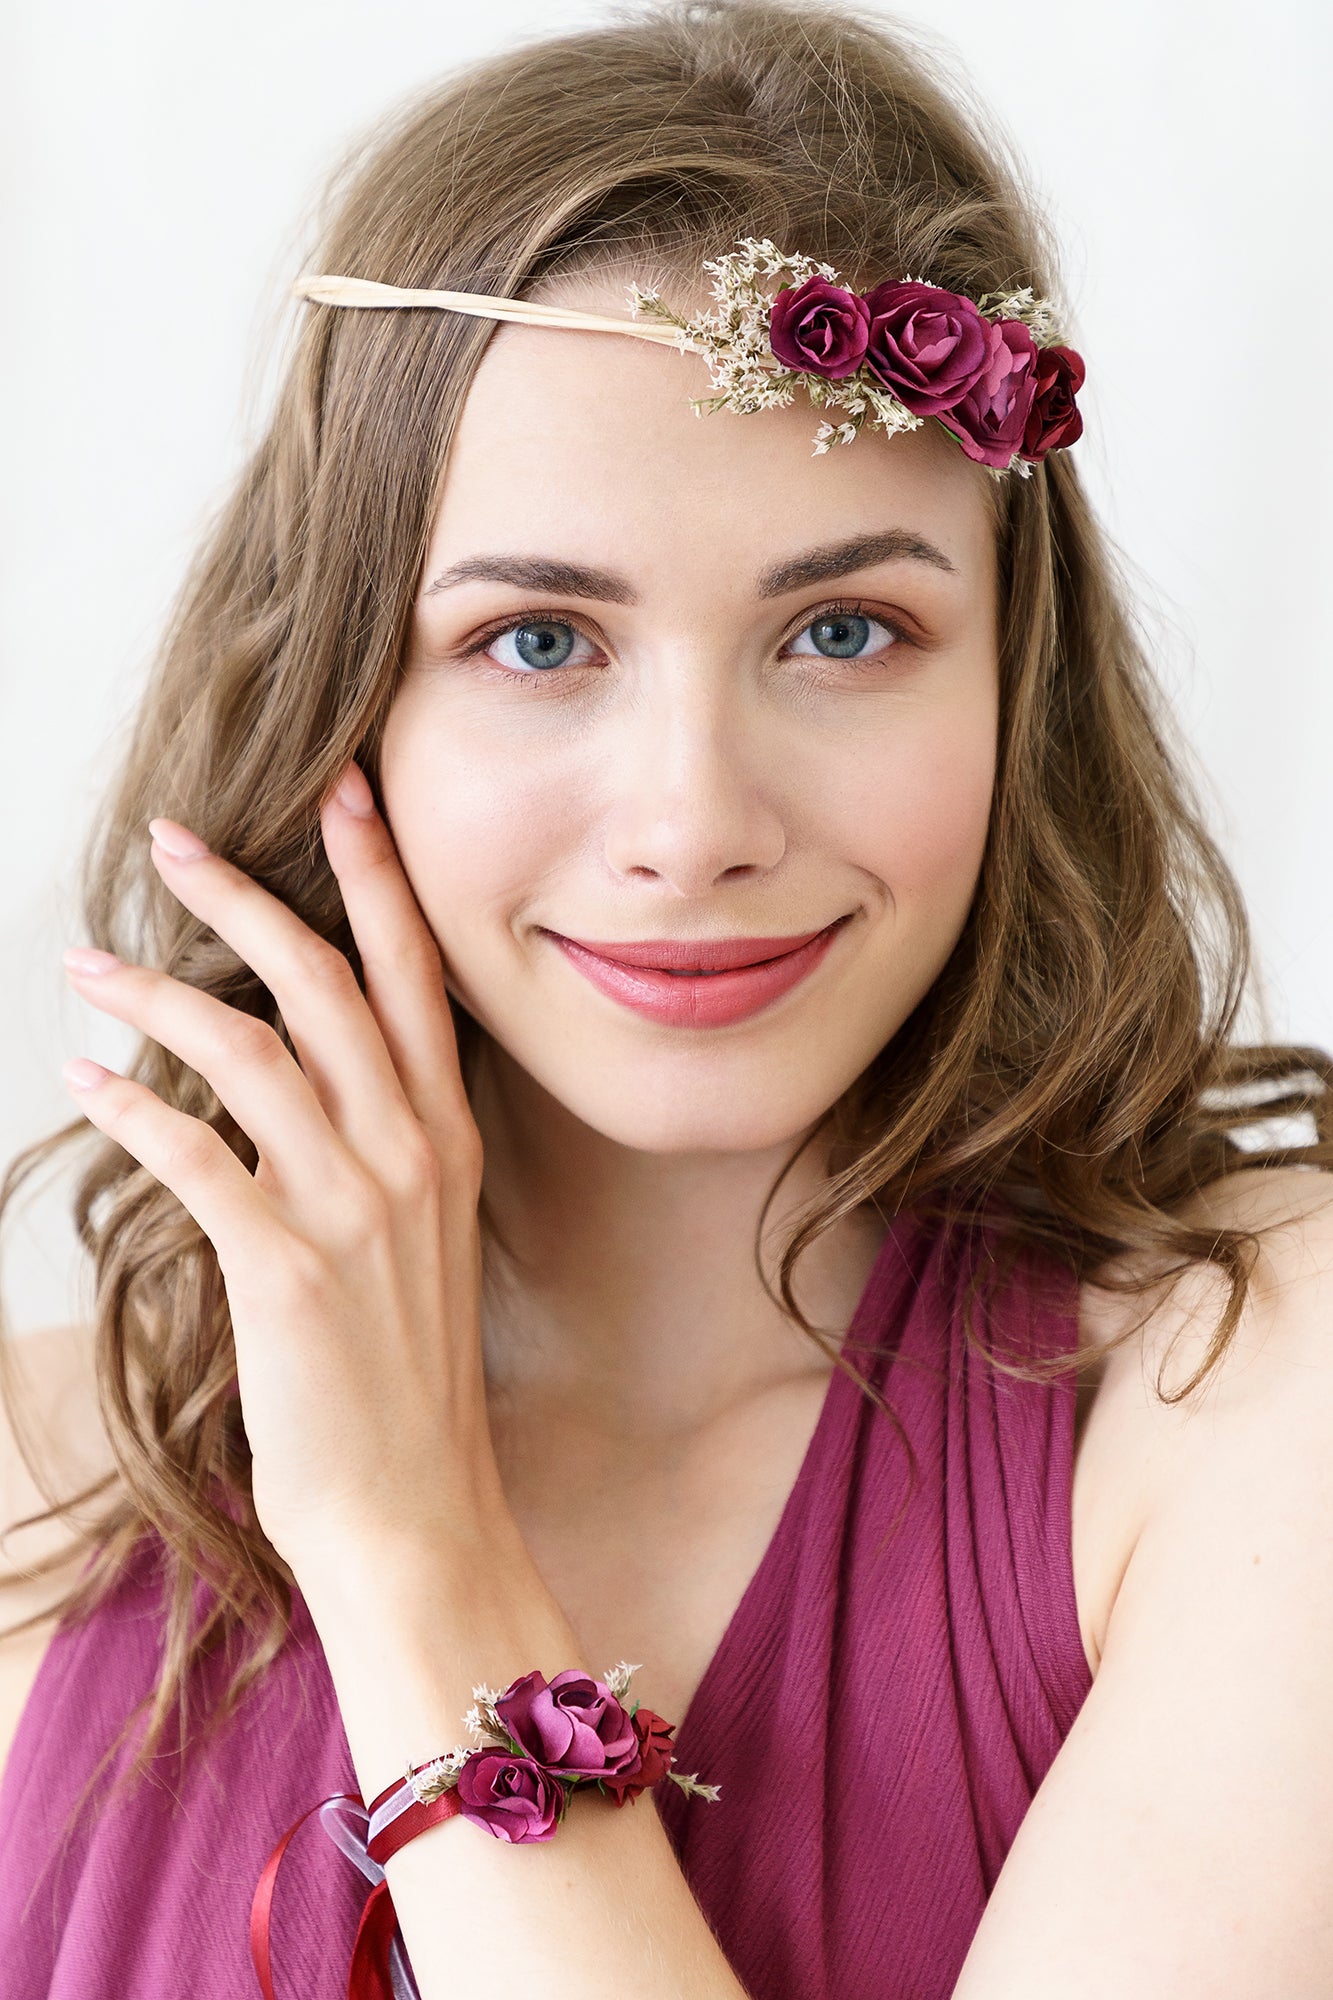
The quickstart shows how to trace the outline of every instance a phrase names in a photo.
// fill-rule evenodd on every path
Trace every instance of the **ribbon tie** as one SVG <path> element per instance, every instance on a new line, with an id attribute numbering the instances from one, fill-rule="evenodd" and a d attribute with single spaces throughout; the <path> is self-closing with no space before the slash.
<path id="1" fill-rule="evenodd" d="M 250 1916 L 250 1950 L 264 2000 L 277 2000 L 272 1975 L 270 1934 L 272 1905 L 278 1871 L 289 1843 L 305 1821 L 318 1811 L 326 1834 L 372 1884 L 358 1927 L 349 1968 L 347 2000 L 421 2000 L 400 1935 L 383 1865 L 409 1838 L 461 1810 L 457 1794 L 452 1788 L 424 1805 L 414 1799 L 405 1780 L 386 1788 L 367 1809 L 359 1795 L 341 1792 L 315 1804 L 298 1818 L 272 1849 L 255 1889 Z"/>

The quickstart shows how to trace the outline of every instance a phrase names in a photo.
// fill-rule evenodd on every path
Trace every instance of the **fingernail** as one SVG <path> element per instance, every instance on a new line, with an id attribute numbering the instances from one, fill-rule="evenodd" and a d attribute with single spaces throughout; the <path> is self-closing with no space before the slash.
<path id="1" fill-rule="evenodd" d="M 118 968 L 122 962 L 113 954 L 96 948 L 76 948 L 66 949 L 63 954 L 63 964 L 72 972 L 90 975 L 105 974 Z"/>
<path id="2" fill-rule="evenodd" d="M 92 1088 L 103 1082 L 112 1073 L 100 1064 L 84 1058 L 77 1058 L 66 1062 L 62 1068 L 62 1074 L 66 1083 L 73 1089 L 84 1090 Z"/>
<path id="3" fill-rule="evenodd" d="M 162 818 L 156 818 L 149 821 L 149 830 L 155 843 L 173 858 L 186 861 L 208 856 L 210 851 L 198 836 L 178 823 Z"/>
<path id="4" fill-rule="evenodd" d="M 344 810 L 355 817 L 366 818 L 373 816 L 375 809 L 373 796 L 368 782 L 358 766 L 353 762 L 348 765 L 334 789 L 333 796 Z"/>

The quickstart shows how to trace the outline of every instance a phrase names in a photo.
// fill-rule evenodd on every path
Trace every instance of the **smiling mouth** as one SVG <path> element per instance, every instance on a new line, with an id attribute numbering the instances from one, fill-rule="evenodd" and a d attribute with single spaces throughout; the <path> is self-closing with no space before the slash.
<path id="1" fill-rule="evenodd" d="M 800 937 L 717 940 L 664 940 L 592 945 L 551 931 L 546 934 L 567 960 L 605 996 L 663 1026 L 684 1029 L 718 1029 L 747 1020 L 798 987 L 822 961 L 855 913 L 848 913 L 823 928 Z"/>

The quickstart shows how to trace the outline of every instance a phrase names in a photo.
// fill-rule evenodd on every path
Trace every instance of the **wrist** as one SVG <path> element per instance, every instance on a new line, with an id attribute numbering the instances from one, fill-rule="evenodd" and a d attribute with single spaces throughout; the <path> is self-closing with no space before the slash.
<path id="1" fill-rule="evenodd" d="M 513 1546 L 496 1535 L 420 1527 L 408 1532 L 384 1532 L 342 1536 L 336 1542 L 307 1548 L 290 1563 L 300 1594 L 319 1623 L 357 1623 L 371 1609 L 396 1617 L 400 1607 L 407 1610 L 423 1595 L 462 1603 L 491 1587 L 490 1580 L 507 1576 L 514 1565 Z"/>
<path id="2" fill-rule="evenodd" d="M 398 1548 L 369 1561 L 360 1551 L 334 1572 L 319 1573 L 306 1600 L 328 1664 L 363 1797 L 368 1801 L 412 1764 L 419 1764 L 459 1744 L 476 1747 L 464 1721 L 479 1684 L 501 1690 L 535 1669 L 548 1679 L 571 1667 L 600 1672 L 599 1664 L 584 1660 L 582 1642 L 530 1562 L 524 1568 L 498 1556 L 488 1562 L 478 1554 L 468 1565 L 436 1551 L 423 1555 Z"/>

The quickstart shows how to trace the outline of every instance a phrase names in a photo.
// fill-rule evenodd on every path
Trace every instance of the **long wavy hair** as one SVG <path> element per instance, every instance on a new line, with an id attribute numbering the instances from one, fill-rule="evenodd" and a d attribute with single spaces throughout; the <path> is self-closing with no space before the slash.
<path id="1" fill-rule="evenodd" d="M 1196 1388 L 1235 1333 L 1258 1233 L 1188 1226 L 1176 1211 L 1236 1165 L 1333 1162 L 1328 1059 L 1321 1051 L 1231 1039 L 1252 967 L 1240 890 L 1204 826 L 1115 554 L 1084 497 L 1075 451 L 993 484 L 1002 597 L 1000 751 L 986 852 L 969 921 L 931 991 L 827 1116 L 830 1172 L 785 1245 L 777 1284 L 783 1310 L 818 1339 L 792 1298 L 792 1265 L 818 1235 L 860 1205 L 987 1223 L 996 1279 L 1026 1249 L 1083 1278 L 1119 1252 L 1145 1253 L 1159 1268 L 1220 1267 L 1230 1292 L 1203 1364 L 1169 1401 Z M 828 260 L 858 289 L 905 271 L 970 296 L 1025 286 L 1061 298 L 1051 231 L 1008 144 L 947 59 L 912 30 L 867 9 L 781 0 L 659 0 L 582 31 L 531 41 L 433 82 L 353 148 L 332 176 L 306 267 L 406 285 L 532 296 L 589 270 L 698 278 L 701 261 L 749 234 Z M 167 972 L 283 1029 L 271 997 L 250 968 L 165 891 L 148 861 L 142 827 L 151 813 L 178 817 L 357 960 L 318 832 L 318 801 L 352 755 L 374 779 L 451 436 L 492 325 L 459 315 L 349 312 L 302 305 L 270 423 L 208 532 L 174 607 L 129 748 L 86 855 L 85 922 L 92 943 Z M 91 1143 L 74 1198 L 76 1226 L 96 1273 L 95 1368 L 114 1473 L 15 1527 L 103 1503 L 78 1534 L 88 1559 L 58 1610 L 73 1620 L 103 1601 L 146 1536 L 161 1546 L 168 1612 L 163 1663 L 136 1769 L 153 1754 L 198 1658 L 242 1629 L 253 1637 L 209 1726 L 218 1726 L 283 1646 L 295 1582 L 254 1517 L 226 1296 L 210 1244 L 173 1196 L 123 1151 L 78 1121 L 18 1157 L 0 1194 L 0 1210 L 55 1147 Z M 255 1153 L 200 1076 L 149 1041 L 131 1067 L 162 1099 L 211 1124 L 252 1168 Z M 1241 1128 L 1276 1112 L 1301 1113 L 1319 1136 L 1308 1146 L 1273 1146 Z M 482 1030 L 455 1006 L 465 1073 L 472 1076 Z M 23 1426 L 0 1342 L 0 1375 L 15 1431 Z M 1079 1345 L 1060 1365 L 1083 1367 L 1100 1348 Z"/>

